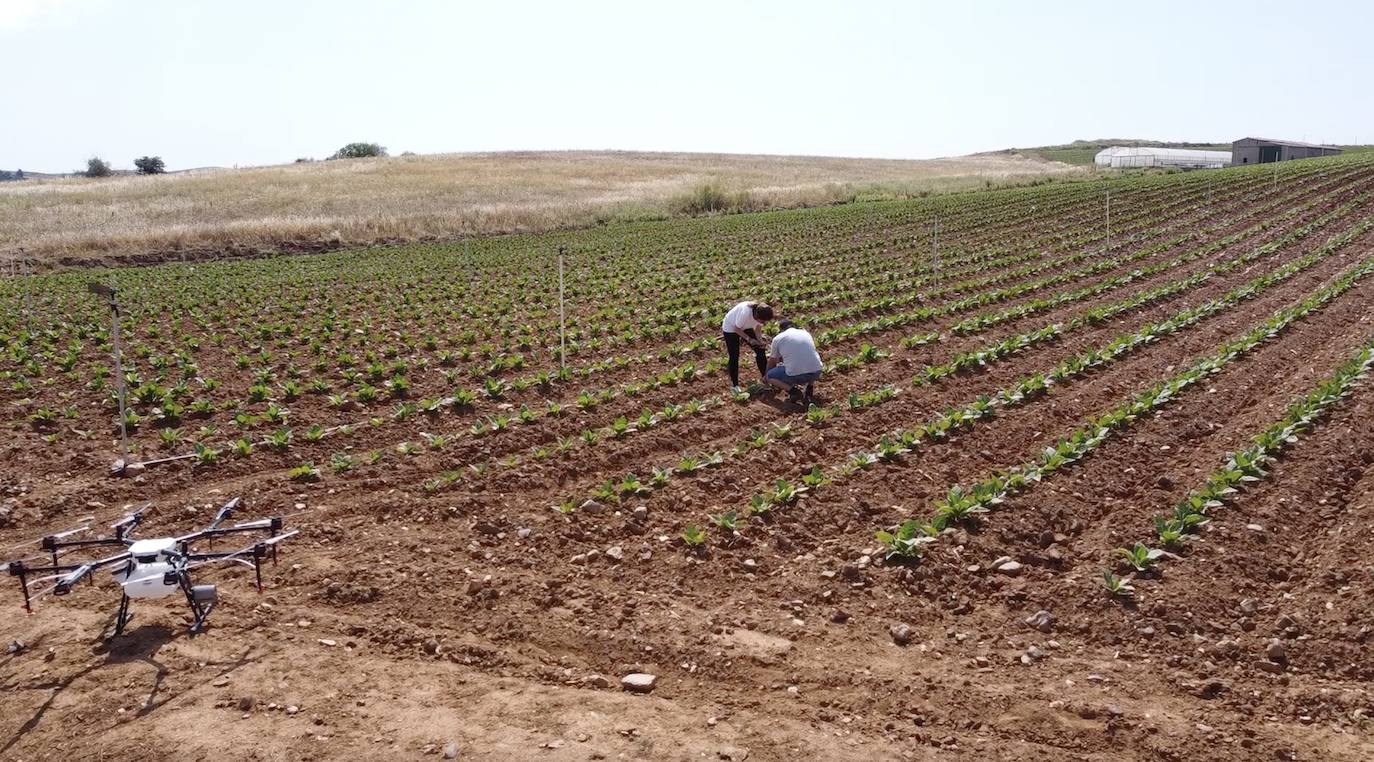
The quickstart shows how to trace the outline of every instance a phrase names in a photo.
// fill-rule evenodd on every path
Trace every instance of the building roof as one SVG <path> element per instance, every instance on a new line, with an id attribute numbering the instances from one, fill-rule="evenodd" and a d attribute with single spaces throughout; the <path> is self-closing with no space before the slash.
<path id="1" fill-rule="evenodd" d="M 1160 147 L 1133 147 L 1113 146 L 1102 150 L 1096 154 L 1095 158 L 1103 159 L 1113 156 L 1154 156 L 1165 159 L 1216 161 L 1230 162 L 1233 154 L 1228 151 L 1217 151 Z"/>
<path id="2" fill-rule="evenodd" d="M 1246 137 L 1233 142 L 1240 142 L 1240 140 L 1252 140 L 1261 143 L 1281 145 L 1293 147 L 1314 148 L 1333 150 L 1339 150 L 1339 146 L 1306 143 L 1297 141 L 1281 140 L 1253 137 Z"/>

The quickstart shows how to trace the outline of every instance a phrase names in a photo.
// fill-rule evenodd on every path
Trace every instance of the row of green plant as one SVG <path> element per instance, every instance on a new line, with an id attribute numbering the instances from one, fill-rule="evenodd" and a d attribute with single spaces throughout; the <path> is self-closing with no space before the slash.
<path id="1" fill-rule="evenodd" d="M 879 535 L 891 560 L 919 558 L 923 546 L 943 530 L 988 512 L 1011 496 L 1024 493 L 1053 474 L 1070 467 L 1092 453 L 1115 433 L 1127 429 L 1138 420 L 1174 400 L 1201 380 L 1217 373 L 1237 358 L 1276 338 L 1297 321 L 1322 308 L 1374 271 L 1374 257 L 1357 264 L 1336 281 L 1297 303 L 1278 311 L 1239 338 L 1227 343 L 1214 353 L 1193 362 L 1181 371 L 1112 409 L 1091 419 L 1081 428 L 1038 453 L 1035 457 L 1018 465 L 998 471 L 971 486 L 953 486 L 943 499 L 936 500 L 928 520 L 910 520 Z"/>
<path id="2" fill-rule="evenodd" d="M 1285 226 L 1325 201 L 1325 196 L 1293 208 L 1281 215 L 1266 217 L 1269 207 L 1255 210 L 1249 217 L 1262 216 L 1259 223 L 1163 262 L 1129 272 L 1103 282 L 1047 299 L 1040 299 L 993 314 L 972 317 L 952 326 L 951 331 L 957 334 L 972 334 L 1005 322 L 1059 307 L 1063 304 L 1093 297 L 1126 285 L 1216 254 L 1268 230 Z M 1250 255 L 1250 259 L 1276 252 L 1295 240 L 1332 221 L 1348 214 L 1368 198 L 1367 193 L 1359 199 L 1349 202 L 1299 229 L 1301 233 L 1296 237 L 1291 233 L 1264 245 Z M 1287 201 L 1281 198 L 1276 204 Z"/>
<path id="3" fill-rule="evenodd" d="M 1088 350 L 1068 358 L 1047 374 L 1034 374 L 1019 379 L 992 397 L 982 397 L 962 407 L 948 408 L 919 429 L 895 432 L 881 438 L 875 450 L 856 454 L 839 469 L 836 479 L 844 479 L 879 462 L 898 460 L 921 441 L 943 439 L 981 419 L 992 415 L 995 407 L 1019 404 L 1038 397 L 1051 386 L 1115 361 L 1136 350 L 1243 302 L 1309 268 L 1340 249 L 1366 231 L 1372 223 L 1368 219 L 1330 241 L 1315 251 L 1234 289 L 1219 299 L 1181 312 L 1170 319 L 1153 324 L 1131 334 L 1112 340 L 1097 350 Z M 895 398 L 896 388 L 887 387 L 868 394 L 850 395 L 849 409 L 857 410 Z M 840 411 L 834 408 L 814 408 L 807 413 L 807 421 L 814 426 L 824 426 Z M 733 452 L 742 452 L 748 449 L 736 448 Z"/>
<path id="4" fill-rule="evenodd" d="M 435 400 L 421 400 L 416 403 L 404 402 L 409 393 L 403 369 L 398 370 L 397 363 L 404 363 L 403 359 L 394 359 L 384 367 L 378 358 L 370 358 L 366 367 L 359 371 L 360 376 L 373 380 L 383 380 L 383 390 L 367 385 L 359 388 L 364 402 L 371 402 L 383 397 L 399 400 L 393 419 L 404 420 L 420 411 L 434 412 Z M 187 400 L 183 398 L 169 401 L 155 407 L 150 414 L 156 422 L 167 427 L 158 434 L 164 442 L 177 441 L 181 434 L 174 426 L 181 417 L 204 417 L 210 412 L 207 408 L 208 402 L 204 400 Z M 267 386 L 259 376 L 250 392 L 250 399 L 256 397 L 269 407 L 262 413 L 249 413 L 241 410 L 233 411 L 236 426 L 249 429 L 261 426 L 272 426 L 277 428 L 273 436 L 280 437 L 280 427 L 283 422 L 283 410 L 268 392 Z M 281 386 L 283 398 L 287 401 L 296 398 L 303 389 L 312 394 L 324 394 L 319 378 L 306 383 L 299 383 L 294 379 L 289 379 Z M 259 338 L 266 338 L 265 333 L 279 340 L 286 338 L 274 326 L 265 332 L 260 325 L 256 333 Z M 503 368 L 509 369 L 517 364 L 508 356 L 493 357 L 492 362 L 501 364 Z M 338 321 L 338 328 L 346 328 L 348 324 L 338 318 L 336 309 L 329 319 Z M 350 431 L 350 427 L 360 426 L 360 421 L 336 427 L 337 431 Z M 150 401 L 159 396 L 156 389 L 145 390 L 146 398 Z M 344 404 L 345 400 L 337 400 L 338 395 L 329 395 L 332 400 Z M 502 383 L 497 379 L 492 386 L 499 390 Z M 512 386 L 517 387 L 526 379 L 517 379 Z M 307 432 L 318 432 L 317 426 L 312 426 Z M 132 418 L 131 423 L 141 423 L 140 418 Z M 307 435 L 307 442 L 314 438 L 312 433 Z M 369 424 L 375 423 L 376 417 L 367 420 Z M 188 368 L 182 356 L 183 369 Z M 423 368 L 422 364 L 416 363 L 415 367 Z M 162 367 L 168 367 L 167 363 L 162 363 Z M 214 386 L 212 381 L 206 386 Z M 158 363 L 154 357 L 155 368 Z M 200 451 L 206 447 L 201 444 Z M 390 373 L 390 378 L 383 377 Z"/>
<path id="5" fill-rule="evenodd" d="M 1094 263 L 1080 269 L 966 298 L 940 307 L 924 307 L 837 330 L 845 338 L 925 321 L 1014 298 L 1049 287 L 1087 278 L 1170 250 L 1199 235 L 1194 232 L 1125 255 L 1103 260 L 1097 252 L 1080 254 L 1079 258 L 1090 258 Z M 974 333 L 1008 320 L 1044 311 L 1071 302 L 1089 298 L 1202 258 L 1297 217 L 1325 198 L 1309 203 L 1279 217 L 1263 217 L 1261 222 L 1242 231 L 1164 262 L 1130 272 L 1097 284 L 1044 299 L 1038 299 L 995 315 L 974 317 L 955 325 L 951 330 L 955 333 Z M 1257 217 L 1292 199 L 1285 197 L 1246 212 L 1242 219 Z M 1025 269 L 1020 275 L 1062 268 L 1065 262 L 1056 261 Z M 890 300 L 891 304 L 903 304 L 924 299 L 926 294 L 912 294 L 905 298 Z M 1328 221 L 1348 212 L 1354 205 L 1349 203 L 1338 213 L 1323 221 Z M 829 338 L 830 331 L 818 334 L 818 344 Z M 1003 276 L 996 276 L 988 281 L 999 282 Z"/>
<path id="6" fill-rule="evenodd" d="M 696 417 L 722 402 L 718 396 L 686 401 L 681 404 L 669 403 L 659 411 L 642 410 L 638 417 L 618 416 L 605 427 L 583 429 L 577 436 L 559 436 L 554 443 L 534 445 L 523 454 L 514 454 L 492 461 L 470 465 L 466 468 L 444 470 L 439 476 L 424 482 L 425 491 L 433 492 L 461 482 L 470 475 L 479 477 L 485 476 L 494 461 L 505 468 L 514 468 L 526 459 L 543 460 L 551 456 L 574 457 L 578 449 L 595 446 L 602 442 L 619 440 Z"/>
<path id="7" fill-rule="evenodd" d="M 1228 453 L 1224 464 L 1209 475 L 1201 486 L 1191 490 L 1168 514 L 1154 518 L 1153 548 L 1141 541 L 1128 548 L 1118 548 L 1114 553 L 1131 570 L 1123 577 L 1108 569 L 1103 570 L 1103 585 L 1112 595 L 1129 596 L 1134 594 L 1134 574 L 1151 572 L 1159 561 L 1184 548 L 1211 519 L 1214 512 L 1236 499 L 1240 492 L 1267 478 L 1272 463 L 1276 462 L 1284 450 L 1298 443 L 1300 437 L 1318 427 L 1325 416 L 1365 379 L 1374 360 L 1374 341 L 1366 340 L 1351 357 L 1305 395 L 1290 405 L 1280 419 L 1253 437 L 1248 446 L 1234 453 Z"/>
<path id="8" fill-rule="evenodd" d="M 1095 308 L 1070 320 L 1067 324 L 1053 324 L 1034 331 L 1009 337 L 984 348 L 958 355 L 943 364 L 924 366 L 913 379 L 913 385 L 928 384 L 962 372 L 977 370 L 1031 346 L 1054 340 L 1081 328 L 1101 323 L 1135 309 L 1180 294 L 1209 280 L 1216 275 L 1234 270 L 1276 253 L 1285 247 L 1302 240 L 1335 221 L 1349 215 L 1357 205 L 1352 203 L 1292 231 L 1280 238 L 1237 257 L 1215 264 L 1204 271 L 1137 294 L 1123 301 Z M 1372 194 L 1367 194 L 1360 199 L 1367 199 Z"/>
<path id="9" fill-rule="evenodd" d="M 569 378 L 567 371 L 556 375 L 542 373 L 530 378 L 517 380 L 513 385 L 495 378 L 486 378 L 484 391 L 490 399 L 500 399 L 511 386 L 518 390 L 534 385 L 545 389 L 555 380 Z M 417 407 L 434 414 L 449 404 L 462 408 L 468 408 L 474 396 L 461 390 L 454 397 L 444 400 L 423 400 L 415 407 L 405 402 L 398 405 L 394 420 L 404 420 Z M 379 378 L 388 372 L 399 374 L 387 382 L 387 397 L 405 397 L 409 387 L 402 374 L 406 372 L 406 364 L 398 362 L 385 369 L 377 362 L 370 366 L 370 377 Z M 329 395 L 330 406 L 344 407 L 354 400 L 365 403 L 374 402 L 380 393 L 366 385 L 351 397 L 344 395 Z M 281 423 L 281 414 L 272 402 L 263 417 L 240 413 L 235 416 L 235 423 L 241 426 L 251 426 L 257 423 Z M 843 371 L 855 364 L 871 362 L 879 357 L 875 349 L 865 346 L 856 359 L 842 358 L 833 363 L 838 370 Z M 135 391 L 135 400 L 156 403 L 161 401 L 161 395 L 147 395 L 148 384 Z M 159 418 L 175 422 L 181 407 L 173 403 L 165 411 L 159 408 Z M 288 400 L 297 397 L 303 390 L 291 380 L 283 388 Z M 270 391 L 260 383 L 250 390 L 253 399 L 266 399 Z M 208 402 L 198 401 L 192 403 L 191 415 L 204 416 Z M 180 440 L 179 430 L 160 435 L 165 446 Z M 356 422 L 333 427 L 325 432 L 350 431 L 360 425 Z M 126 416 L 126 424 L 136 429 L 141 420 L 137 413 Z M 311 393 L 320 393 L 326 389 L 318 380 L 311 384 Z M 579 396 L 579 407 L 590 407 L 587 394 Z M 473 425 L 473 434 L 479 434 L 487 427 L 480 423 Z M 640 387 L 632 383 L 624 390 L 632 396 Z M 603 368 L 624 367 L 626 362 L 608 363 Z M 495 419 L 492 430 L 501 430 L 499 416 Z M 183 382 L 178 386 L 184 396 L 186 386 Z M 583 372 L 589 373 L 598 368 L 594 367 Z M 528 421 L 529 411 L 522 413 Z"/>

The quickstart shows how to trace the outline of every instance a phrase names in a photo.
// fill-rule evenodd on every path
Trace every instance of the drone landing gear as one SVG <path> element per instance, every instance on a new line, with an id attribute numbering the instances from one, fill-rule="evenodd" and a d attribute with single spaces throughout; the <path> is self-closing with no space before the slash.
<path id="1" fill-rule="evenodd" d="M 119 608 L 116 615 L 112 629 L 104 636 L 103 640 L 107 644 L 117 637 L 123 634 L 125 628 L 133 616 L 129 611 L 129 604 L 130 598 L 126 595 L 122 595 Z"/>
<path id="2" fill-rule="evenodd" d="M 188 630 L 188 636 L 194 636 L 203 631 L 208 617 L 215 607 L 217 602 L 217 593 L 214 585 L 192 585 L 188 574 L 184 573 L 178 574 L 179 584 L 185 596 L 193 615 L 193 621 Z"/>

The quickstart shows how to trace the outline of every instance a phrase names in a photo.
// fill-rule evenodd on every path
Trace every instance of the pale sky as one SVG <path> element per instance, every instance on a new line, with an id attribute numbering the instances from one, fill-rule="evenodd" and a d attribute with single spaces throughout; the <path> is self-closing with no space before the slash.
<path id="1" fill-rule="evenodd" d="M 283 163 L 305 156 L 322 158 L 350 140 L 380 142 L 394 154 L 534 149 L 619 149 L 923 158 L 1104 137 L 1223 142 L 1249 135 L 1320 142 L 1374 142 L 1374 2 L 1100 2 L 1043 0 L 1019 2 L 747 2 L 442 2 L 438 0 L 0 0 L 0 168 L 69 172 L 97 154 L 121 169 L 143 154 L 162 155 L 169 169 Z"/>

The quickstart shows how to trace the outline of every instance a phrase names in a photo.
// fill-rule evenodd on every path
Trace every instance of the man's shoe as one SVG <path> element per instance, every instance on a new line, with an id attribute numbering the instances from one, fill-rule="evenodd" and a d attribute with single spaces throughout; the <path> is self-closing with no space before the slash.
<path id="1" fill-rule="evenodd" d="M 789 401 L 799 403 L 803 401 L 805 397 L 801 389 L 794 387 L 788 390 L 788 397 Z"/>
<path id="2" fill-rule="evenodd" d="M 731 385 L 730 391 L 732 395 L 739 395 L 742 391 L 741 387 L 737 385 Z"/>

